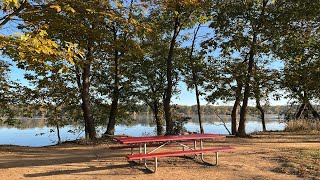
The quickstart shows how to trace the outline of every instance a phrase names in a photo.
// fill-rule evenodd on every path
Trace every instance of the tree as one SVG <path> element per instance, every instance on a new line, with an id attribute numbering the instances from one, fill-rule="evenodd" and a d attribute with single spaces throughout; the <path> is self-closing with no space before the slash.
<path id="1" fill-rule="evenodd" d="M 58 143 L 61 143 L 60 128 L 66 125 L 70 124 L 70 122 L 78 120 L 79 114 L 79 94 L 76 86 L 72 86 L 72 74 L 66 71 L 58 73 L 58 70 L 62 68 L 64 64 L 58 63 L 52 65 L 53 70 L 48 72 L 44 69 L 39 69 L 31 74 L 26 74 L 25 77 L 31 83 L 31 87 L 25 87 L 25 94 L 29 94 L 24 99 L 24 106 L 30 106 L 34 109 L 38 109 L 46 112 L 42 116 L 47 118 L 46 120 L 47 124 L 56 128 L 58 140 Z"/>
<path id="2" fill-rule="evenodd" d="M 245 130 L 245 126 L 248 103 L 252 90 L 251 86 L 252 82 L 254 65 L 257 58 L 270 53 L 270 44 L 268 44 L 268 38 L 264 33 L 272 29 L 273 17 L 271 14 L 274 5 L 271 1 L 265 0 L 260 0 L 258 1 L 249 1 L 232 3 L 230 2 L 221 2 L 216 5 L 212 13 L 213 19 L 210 27 L 214 29 L 215 35 L 211 40 L 211 44 L 215 44 L 221 49 L 221 53 L 241 57 L 247 66 L 244 84 L 244 88 L 242 104 L 240 111 L 240 120 L 237 135 L 243 137 L 247 136 Z"/>
<path id="3" fill-rule="evenodd" d="M 165 47 L 165 42 L 161 41 L 160 36 L 156 35 L 154 36 L 150 35 L 149 38 L 151 39 L 144 43 L 148 44 L 148 48 L 144 48 L 145 54 L 142 58 L 132 69 L 136 77 L 137 82 L 138 86 L 136 88 L 138 98 L 141 100 L 151 108 L 156 124 L 157 135 L 163 135 L 163 124 L 164 126 L 162 115 L 163 114 L 162 107 L 162 100 L 165 93 L 165 64 L 164 59 L 166 58 L 164 52 L 168 51 L 166 45 Z"/>
<path id="4" fill-rule="evenodd" d="M 263 106 L 261 104 L 262 101 L 266 101 L 266 106 L 268 103 L 270 94 L 277 89 L 278 83 L 278 73 L 274 70 L 270 69 L 266 69 L 263 67 L 267 67 L 266 60 L 262 65 L 258 66 L 257 63 L 254 68 L 254 80 L 252 84 L 253 93 L 253 97 L 255 100 L 256 104 L 256 108 L 260 111 L 260 115 L 262 123 L 262 127 L 263 131 L 266 131 L 265 115 L 265 111 Z"/>
<path id="5" fill-rule="evenodd" d="M 278 31 L 272 34 L 274 47 L 275 47 L 274 54 L 278 56 L 283 61 L 285 66 L 282 71 L 283 76 L 281 78 L 281 85 L 289 94 L 289 98 L 298 100 L 300 106 L 296 113 L 295 118 L 299 118 L 303 116 L 304 109 L 310 111 L 313 117 L 319 119 L 319 113 L 311 106 L 311 101 L 319 98 L 318 93 L 318 88 L 319 86 L 317 78 L 319 74 L 319 62 L 318 64 L 319 56 L 319 33 L 318 29 L 319 25 L 319 13 L 320 3 L 315 1 L 311 1 L 287 1 L 277 2 L 279 16 L 277 22 Z M 308 116 L 308 112 L 304 113 L 304 114 Z"/>
<path id="6" fill-rule="evenodd" d="M 207 95 L 206 99 L 210 102 L 214 102 L 220 99 L 220 100 L 229 101 L 233 100 L 234 104 L 231 113 L 231 132 L 234 136 L 238 130 L 238 117 L 240 105 L 243 95 L 243 89 L 245 77 L 245 70 L 246 66 L 240 58 L 234 58 L 228 56 L 224 57 L 217 58 L 210 60 L 208 64 L 211 70 L 208 72 L 207 70 L 207 82 L 205 88 L 206 90 L 212 92 Z"/>
<path id="7" fill-rule="evenodd" d="M 200 55 L 199 54 L 195 55 L 196 49 L 195 51 L 196 42 L 199 30 L 201 28 L 201 24 L 199 23 L 195 28 L 193 33 L 193 37 L 191 41 L 192 41 L 190 49 L 191 50 L 187 49 L 188 53 L 188 61 L 186 62 L 185 73 L 184 71 L 185 77 L 185 81 L 189 89 L 190 88 L 194 88 L 196 97 L 198 119 L 200 131 L 203 135 L 204 131 L 201 116 L 200 93 L 201 94 L 199 90 L 199 86 L 203 85 L 204 79 L 203 73 L 202 75 L 201 72 L 204 72 L 205 68 L 205 64 L 203 61 L 204 58 Z M 191 75 L 189 72 L 191 69 Z"/>
<path id="8" fill-rule="evenodd" d="M 43 27 L 47 31 L 40 30 L 41 33 L 54 40 L 56 44 L 59 44 L 59 47 L 66 47 L 66 51 L 59 51 L 63 55 L 62 57 L 58 56 L 50 57 L 53 59 L 46 58 L 47 64 L 47 69 L 55 71 L 55 69 L 48 68 L 52 62 L 59 61 L 64 64 L 63 68 L 68 69 L 72 69 L 81 99 L 83 115 L 85 124 L 86 138 L 87 136 L 94 141 L 96 135 L 95 128 L 95 124 L 92 116 L 90 90 L 92 74 L 93 69 L 98 66 L 97 59 L 101 58 L 101 43 L 106 38 L 102 31 L 105 26 L 105 16 L 93 13 L 91 8 L 96 8 L 95 11 L 100 12 L 108 9 L 107 5 L 102 2 L 93 0 L 80 3 L 77 1 L 69 0 L 71 1 L 55 1 L 55 4 L 46 4 L 43 6 L 37 7 L 38 11 L 31 14 L 27 13 L 20 16 L 26 22 L 22 29 L 27 31 L 36 32 Z M 29 59 L 34 58 L 32 55 L 25 55 L 24 59 Z M 41 65 L 35 64 L 37 66 L 30 66 L 30 68 L 41 68 Z M 71 52 L 66 54 L 62 52 Z M 77 43 L 77 47 L 73 45 Z M 30 63 L 31 61 L 26 61 Z"/>
<path id="9" fill-rule="evenodd" d="M 119 113 L 119 104 L 122 100 L 122 106 L 128 107 L 133 105 L 135 101 L 133 94 L 134 88 L 132 76 L 129 72 L 130 65 L 134 64 L 135 59 L 139 58 L 142 50 L 137 40 L 139 34 L 142 36 L 149 28 L 148 24 L 142 24 L 143 4 L 135 4 L 135 1 L 132 0 L 128 1 L 114 1 L 115 3 L 113 11 L 108 14 L 109 19 L 108 20 L 106 29 L 103 33 L 108 35 L 110 38 L 107 42 L 107 48 L 105 49 L 109 54 L 100 67 L 104 68 L 100 73 L 101 77 L 98 83 L 109 88 L 99 88 L 99 92 L 103 95 L 108 97 L 111 101 L 107 129 L 104 134 L 109 135 L 114 135 L 115 127 Z M 125 102 L 128 106 L 124 106 Z"/>
<path id="10" fill-rule="evenodd" d="M 197 10 L 204 4 L 200 1 L 196 0 L 185 0 L 181 1 L 169 0 L 163 1 L 155 1 L 155 8 L 150 13 L 152 17 L 161 17 L 159 18 L 155 18 L 155 23 L 161 26 L 165 32 L 165 37 L 170 38 L 169 46 L 167 54 L 166 63 L 166 79 L 167 83 L 166 88 L 166 92 L 163 103 L 165 119 L 166 121 L 166 134 L 171 134 L 173 129 L 174 124 L 172 118 L 171 105 L 171 99 L 173 91 L 173 75 L 175 54 L 175 50 L 177 43 L 178 37 L 182 29 L 184 29 L 191 26 L 195 23 L 194 20 L 197 15 Z"/>

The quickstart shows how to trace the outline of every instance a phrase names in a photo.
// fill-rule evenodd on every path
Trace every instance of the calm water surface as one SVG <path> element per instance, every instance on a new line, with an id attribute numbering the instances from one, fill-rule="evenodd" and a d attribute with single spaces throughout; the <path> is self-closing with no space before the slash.
<path id="1" fill-rule="evenodd" d="M 40 120 L 28 120 L 18 127 L 12 127 L 4 125 L 0 126 L 0 144 L 27 146 L 36 146 L 34 147 L 53 145 L 57 143 L 57 135 L 54 127 L 48 127 Z M 134 117 L 137 121 L 133 124 L 128 126 L 128 125 L 121 124 L 116 126 L 116 134 L 125 134 L 133 136 L 146 136 L 155 135 L 155 124 L 154 124 L 151 116 L 136 116 Z M 222 120 L 223 120 L 229 130 L 231 129 L 230 116 L 221 115 L 222 121 L 220 118 L 214 115 L 204 116 L 204 129 L 205 133 L 228 134 L 228 132 L 224 126 Z M 83 128 L 74 125 L 70 125 L 60 129 L 60 134 L 63 141 L 75 140 L 84 136 Z M 281 123 L 277 115 L 266 115 L 266 122 L 267 130 L 283 130 L 285 127 L 285 123 Z M 248 117 L 246 125 L 246 132 L 249 133 L 262 130 L 261 121 L 256 117 Z M 188 131 L 199 132 L 199 124 L 195 115 L 185 126 Z M 97 129 L 99 135 L 104 134 L 105 128 L 101 127 Z"/>

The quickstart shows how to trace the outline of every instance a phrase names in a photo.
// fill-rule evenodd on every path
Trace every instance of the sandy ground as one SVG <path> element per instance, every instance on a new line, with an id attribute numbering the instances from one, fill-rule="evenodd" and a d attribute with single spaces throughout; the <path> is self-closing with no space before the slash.
<path id="1" fill-rule="evenodd" d="M 219 166 L 215 167 L 209 167 L 197 161 L 188 158 L 176 157 L 160 158 L 158 165 L 158 171 L 153 174 L 145 170 L 143 166 L 128 162 L 125 157 L 129 150 L 110 150 L 109 146 L 115 146 L 118 144 L 106 143 L 95 145 L 80 145 L 73 143 L 68 143 L 58 146 L 36 148 L 11 146 L 0 146 L 0 179 L 60 179 L 155 179 L 227 179 L 253 179 L 257 180 L 268 179 L 288 179 L 292 180 L 297 179 L 308 179 L 308 177 L 301 178 L 296 175 L 278 172 L 282 165 L 282 158 L 302 150 L 313 150 L 320 151 L 320 135 L 289 134 L 280 132 L 255 135 L 251 139 L 227 138 L 217 141 L 211 141 L 205 142 L 205 147 L 220 146 L 232 146 L 236 148 L 233 152 L 220 152 Z M 208 154 L 207 157 L 213 160 L 213 154 Z M 310 179 L 320 179 L 320 177 L 313 177 Z"/>

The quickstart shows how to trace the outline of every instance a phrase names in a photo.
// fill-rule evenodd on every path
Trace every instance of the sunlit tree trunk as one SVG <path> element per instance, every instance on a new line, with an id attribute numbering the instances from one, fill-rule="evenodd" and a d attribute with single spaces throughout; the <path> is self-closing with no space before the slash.
<path id="1" fill-rule="evenodd" d="M 231 115 L 231 131 L 232 135 L 235 135 L 237 133 L 238 127 L 238 115 L 240 103 L 240 97 L 237 96 L 235 101 L 233 107 Z"/>

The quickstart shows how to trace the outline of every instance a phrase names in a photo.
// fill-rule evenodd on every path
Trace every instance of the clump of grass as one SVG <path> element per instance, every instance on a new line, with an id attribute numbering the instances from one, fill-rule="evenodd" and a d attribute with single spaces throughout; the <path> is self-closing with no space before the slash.
<path id="1" fill-rule="evenodd" d="M 311 159 L 309 158 L 314 159 L 320 160 L 320 151 L 318 150 L 306 150 L 296 156 L 299 158 L 306 158 Z"/>
<path id="2" fill-rule="evenodd" d="M 320 132 L 320 122 L 319 120 L 301 119 L 294 119 L 296 120 L 291 120 L 286 123 L 285 131 L 296 132 L 302 132 L 300 131 L 307 132 Z"/>
<path id="3" fill-rule="evenodd" d="M 293 174 L 306 179 L 319 179 L 320 175 L 320 170 L 319 172 L 320 166 L 320 153 L 318 149 L 303 149 L 299 150 L 296 150 L 289 155 L 285 156 L 283 156 L 280 158 L 282 166 L 280 168 L 274 169 L 278 172 L 289 174 Z"/>

